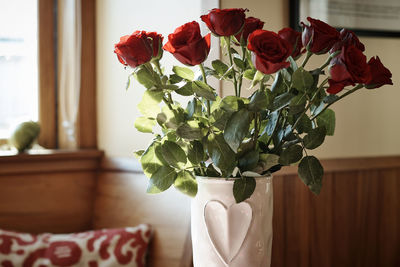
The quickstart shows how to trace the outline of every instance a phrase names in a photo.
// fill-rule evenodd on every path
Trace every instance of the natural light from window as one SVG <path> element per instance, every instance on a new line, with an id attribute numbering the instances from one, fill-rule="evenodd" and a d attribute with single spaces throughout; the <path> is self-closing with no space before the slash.
<path id="1" fill-rule="evenodd" d="M 16 125 L 24 121 L 32 120 L 37 122 L 38 118 L 38 58 L 37 37 L 38 33 L 37 28 L 38 24 L 37 5 L 37 0 L 0 0 L 0 105 L 0 139 L 9 137 Z"/>

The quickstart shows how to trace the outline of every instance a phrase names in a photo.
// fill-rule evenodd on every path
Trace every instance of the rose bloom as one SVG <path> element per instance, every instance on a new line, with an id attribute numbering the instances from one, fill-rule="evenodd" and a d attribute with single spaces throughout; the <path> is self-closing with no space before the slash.
<path id="1" fill-rule="evenodd" d="M 114 49 L 119 61 L 126 66 L 129 66 L 133 68 L 148 62 L 154 57 L 160 57 L 162 52 L 160 48 L 162 44 L 163 37 L 159 34 L 155 32 L 136 31 L 131 35 L 127 35 L 120 38 L 120 42 L 115 44 Z"/>
<path id="2" fill-rule="evenodd" d="M 283 68 L 286 68 L 291 64 L 285 60 L 291 55 L 293 48 L 290 43 L 283 39 L 277 34 L 271 31 L 261 30 L 257 30 L 250 34 L 248 41 L 248 49 L 254 52 L 253 59 L 256 69 L 260 71 L 265 74 L 271 74 Z"/>
<path id="3" fill-rule="evenodd" d="M 376 56 L 376 58 L 372 57 L 368 62 L 368 67 L 369 65 L 371 73 L 371 77 L 367 84 L 366 88 L 370 89 L 377 88 L 387 84 L 393 85 L 393 83 L 391 79 L 392 75 L 392 74 L 381 62 L 378 56 Z"/>
<path id="4" fill-rule="evenodd" d="M 291 55 L 294 59 L 296 59 L 301 56 L 302 53 L 304 53 L 304 51 L 302 51 L 303 46 L 301 37 L 301 33 L 296 31 L 291 28 L 284 28 L 278 32 L 278 35 L 283 39 L 287 41 L 292 45 L 293 49 L 293 51 Z"/>
<path id="5" fill-rule="evenodd" d="M 350 85 L 354 85 L 357 83 L 365 83 L 371 80 L 371 75 L 370 68 L 366 61 L 366 56 L 356 47 L 352 45 L 344 46 L 341 51 L 340 54 L 331 61 L 330 72 L 331 77 L 329 80 L 329 87 L 327 92 L 331 94 L 335 94 L 339 92 L 346 86 Z"/>
<path id="6" fill-rule="evenodd" d="M 173 54 L 174 57 L 182 63 L 186 65 L 194 66 L 200 64 L 205 61 L 209 53 L 210 49 L 210 39 L 211 35 L 209 34 L 204 37 L 201 36 L 199 24 L 195 21 L 184 24 L 177 28 L 173 33 L 168 35 L 168 42 L 164 45 L 163 49 Z"/>
<path id="7" fill-rule="evenodd" d="M 201 16 L 202 21 L 206 23 L 207 27 L 209 28 L 211 32 L 219 36 L 229 36 L 237 34 L 242 28 L 245 22 L 245 13 L 246 9 L 240 9 L 213 9 L 206 15 Z"/>
<path id="8" fill-rule="evenodd" d="M 304 27 L 302 35 L 302 41 L 303 45 L 307 48 L 307 50 L 316 54 L 321 54 L 325 53 L 331 49 L 333 45 L 339 41 L 339 37 L 340 35 L 338 31 L 334 28 L 322 21 L 308 17 L 307 18 L 311 25 L 307 25 L 302 22 L 303 27 Z"/>
<path id="9" fill-rule="evenodd" d="M 262 29 L 264 25 L 264 22 L 257 18 L 251 17 L 249 17 L 245 19 L 245 23 L 243 28 L 242 31 L 235 36 L 239 43 L 247 43 L 248 36 L 254 31 L 258 29 Z"/>
<path id="10" fill-rule="evenodd" d="M 363 51 L 365 51 L 365 46 L 361 43 L 359 39 L 353 31 L 345 29 L 342 29 L 340 33 L 340 41 L 335 44 L 334 45 L 330 51 L 330 53 L 333 53 L 340 49 L 344 46 L 354 45 L 356 47 L 360 50 Z"/>

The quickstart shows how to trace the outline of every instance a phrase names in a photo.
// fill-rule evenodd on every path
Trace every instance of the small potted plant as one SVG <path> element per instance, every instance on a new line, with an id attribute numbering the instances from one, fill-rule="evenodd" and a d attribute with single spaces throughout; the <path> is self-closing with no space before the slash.
<path id="1" fill-rule="evenodd" d="M 385 68 L 377 56 L 368 60 L 363 53 L 365 48 L 353 32 L 345 29 L 340 31 L 319 20 L 308 18 L 308 24 L 302 23 L 303 29 L 302 33 L 286 27 L 277 33 L 262 29 L 265 23 L 256 18 L 245 16 L 246 9 L 214 9 L 200 18 L 219 40 L 224 59 L 214 59 L 209 67 L 203 65 L 210 51 L 210 33 L 202 37 L 198 22 L 194 21 L 182 25 L 169 35 L 165 45 L 161 35 L 155 32 L 137 31 L 120 39 L 115 48 L 119 61 L 133 71 L 131 75 L 146 88 L 138 108 L 143 115 L 135 120 L 135 127 L 141 132 L 153 134 L 154 138 L 147 149 L 136 152 L 145 173 L 149 178 L 148 193 L 159 193 L 172 186 L 194 198 L 192 202 L 192 234 L 195 266 L 269 266 L 272 241 L 272 192 L 271 175 L 285 166 L 298 164 L 298 176 L 313 193 L 320 194 L 324 171 L 318 159 L 312 155 L 312 150 L 320 146 L 326 137 L 335 134 L 335 114 L 330 106 L 353 93 L 392 84 L 390 71 Z M 230 82 L 235 94 L 221 98 L 207 82 L 211 77 Z M 187 67 L 177 66 L 164 70 L 161 66 L 162 55 L 166 50 Z M 326 62 L 316 69 L 307 69 L 307 63 L 311 56 L 326 54 Z M 175 95 L 187 96 L 188 104 L 182 104 L 175 100 Z M 251 97 L 242 97 L 242 89 L 252 89 Z"/>

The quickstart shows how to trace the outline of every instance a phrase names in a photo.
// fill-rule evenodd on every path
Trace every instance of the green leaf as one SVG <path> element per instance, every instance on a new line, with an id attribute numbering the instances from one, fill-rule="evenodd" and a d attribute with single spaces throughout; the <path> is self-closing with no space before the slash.
<path id="1" fill-rule="evenodd" d="M 257 72 L 256 72 L 252 81 L 252 85 L 251 83 L 250 89 L 253 88 L 264 78 L 264 74 L 261 72 L 257 70 Z"/>
<path id="2" fill-rule="evenodd" d="M 269 136 L 271 136 L 277 124 L 278 120 L 278 112 L 271 112 L 267 117 L 268 122 L 267 123 L 264 132 Z"/>
<path id="3" fill-rule="evenodd" d="M 180 172 L 179 172 L 174 182 L 174 186 L 183 193 L 190 196 L 191 197 L 195 197 L 197 193 L 198 188 L 197 187 L 197 182 L 195 178 L 190 172 L 186 171 L 182 171 Z"/>
<path id="4" fill-rule="evenodd" d="M 310 91 L 314 82 L 313 76 L 307 71 L 305 70 L 301 67 L 299 67 L 293 74 L 292 78 L 292 82 L 293 86 L 294 87 L 298 90 L 304 92 Z"/>
<path id="5" fill-rule="evenodd" d="M 261 174 L 275 166 L 279 164 L 279 156 L 274 154 L 260 154 L 259 157 L 259 161 L 256 168 L 253 170 L 256 171 L 256 172 Z"/>
<path id="6" fill-rule="evenodd" d="M 208 100 L 215 101 L 216 99 L 215 90 L 207 84 L 201 81 L 194 81 L 192 84 L 192 88 L 193 90 L 198 96 L 206 98 Z"/>
<path id="7" fill-rule="evenodd" d="M 126 83 L 126 89 L 127 91 L 130 86 L 131 80 L 131 76 L 133 75 L 129 75 Z"/>
<path id="8" fill-rule="evenodd" d="M 224 63 L 220 60 L 215 60 L 211 62 L 212 66 L 219 75 L 224 75 L 228 69 L 229 67 Z"/>
<path id="9" fill-rule="evenodd" d="M 224 130 L 224 139 L 235 153 L 243 140 L 248 133 L 251 120 L 251 115 L 249 111 L 245 109 L 242 109 L 232 114 L 231 118 L 228 121 Z"/>
<path id="10" fill-rule="evenodd" d="M 144 93 L 140 102 L 137 106 L 139 111 L 145 116 L 147 117 L 151 117 L 155 118 L 160 111 L 159 103 L 161 102 L 163 97 L 163 93 L 159 91 L 152 91 L 146 90 Z"/>
<path id="11" fill-rule="evenodd" d="M 289 56 L 288 60 L 289 60 L 292 70 L 294 71 L 298 70 L 298 67 L 296 62 L 293 58 L 292 56 Z"/>
<path id="12" fill-rule="evenodd" d="M 207 142 L 207 150 L 210 157 L 215 165 L 228 177 L 230 176 L 232 172 L 236 165 L 236 156 L 234 152 L 226 142 L 222 134 L 209 134 Z"/>
<path id="13" fill-rule="evenodd" d="M 175 74 L 182 78 L 187 80 L 192 81 L 194 80 L 194 72 L 190 69 L 185 67 L 175 66 L 174 65 L 173 69 L 172 69 Z"/>
<path id="14" fill-rule="evenodd" d="M 193 127 L 190 125 L 186 123 L 183 123 L 177 128 L 176 133 L 178 136 L 184 139 L 191 140 L 201 139 L 203 135 L 201 129 L 198 127 Z"/>
<path id="15" fill-rule="evenodd" d="M 311 130 L 303 139 L 304 146 L 308 149 L 314 149 L 321 145 L 324 141 L 326 135 L 326 131 L 325 127 L 318 127 L 316 128 Z"/>
<path id="16" fill-rule="evenodd" d="M 270 95 L 267 93 L 271 92 L 268 90 L 264 91 L 258 90 L 252 96 L 250 100 L 249 107 L 248 105 L 249 110 L 254 111 L 266 110 L 270 103 Z"/>
<path id="17" fill-rule="evenodd" d="M 202 143 L 196 140 L 194 141 L 192 141 L 190 146 L 188 150 L 188 158 L 191 163 L 195 165 L 197 165 L 204 160 L 204 149 Z"/>
<path id="18" fill-rule="evenodd" d="M 139 117 L 137 118 L 136 119 L 134 125 L 137 130 L 144 133 L 151 133 L 153 132 L 153 128 L 156 124 L 156 120 L 153 118 Z"/>
<path id="19" fill-rule="evenodd" d="M 290 164 L 298 162 L 302 158 L 303 154 L 303 148 L 299 145 L 293 145 L 289 147 L 282 152 L 279 159 L 279 163 L 283 165 L 290 165 Z"/>
<path id="20" fill-rule="evenodd" d="M 133 153 L 136 159 L 140 159 L 140 157 L 144 154 L 145 150 L 138 150 Z"/>
<path id="21" fill-rule="evenodd" d="M 326 109 L 325 111 L 318 115 L 317 120 L 317 122 L 318 126 L 322 126 L 325 127 L 327 136 L 328 135 L 331 136 L 334 134 L 335 128 L 335 124 L 336 120 L 335 117 L 335 113 L 334 111 L 330 109 Z"/>
<path id="22" fill-rule="evenodd" d="M 213 165 L 214 164 L 209 164 L 207 167 L 206 172 L 206 176 L 211 177 L 219 177 L 221 176 L 219 172 L 217 171 Z"/>
<path id="23" fill-rule="evenodd" d="M 163 157 L 166 162 L 172 166 L 177 168 L 181 168 L 186 164 L 187 160 L 187 159 L 186 155 L 184 151 L 179 145 L 174 142 L 170 141 L 163 141 L 165 142 L 161 145 L 162 153 Z"/>
<path id="24" fill-rule="evenodd" d="M 224 130 L 229 119 L 232 116 L 233 112 L 229 112 L 225 111 L 222 109 L 216 109 L 212 114 L 210 121 L 214 127 L 215 127 L 222 131 L 223 130 Z"/>
<path id="25" fill-rule="evenodd" d="M 339 96 L 333 94 L 329 94 L 331 95 L 326 95 L 328 96 L 324 97 L 323 102 L 327 104 L 330 104 L 338 100 L 339 98 Z"/>
<path id="26" fill-rule="evenodd" d="M 304 113 L 301 117 L 299 122 L 296 128 L 299 134 L 304 133 L 308 133 L 311 129 L 312 131 L 312 123 L 308 116 L 305 114 Z"/>
<path id="27" fill-rule="evenodd" d="M 284 87 L 283 78 L 283 76 L 280 71 L 278 71 L 275 76 L 275 78 L 273 84 L 271 85 L 271 89 L 272 93 L 277 94 L 281 92 L 283 87 Z"/>
<path id="28" fill-rule="evenodd" d="M 274 111 L 279 110 L 289 105 L 292 100 L 292 99 L 296 96 L 288 92 L 283 94 L 282 94 L 276 97 L 273 102 L 271 109 L 271 111 Z"/>
<path id="29" fill-rule="evenodd" d="M 245 70 L 245 62 L 240 59 L 241 58 L 234 57 L 233 60 L 236 66 L 243 70 L 244 68 Z"/>
<path id="30" fill-rule="evenodd" d="M 298 174 L 303 183 L 307 185 L 314 194 L 318 195 L 320 192 L 322 185 L 322 180 L 324 172 L 323 168 L 319 161 L 316 157 L 312 156 L 305 156 L 301 161 L 298 168 Z"/>
<path id="31" fill-rule="evenodd" d="M 245 171 L 252 170 L 256 167 L 259 160 L 259 153 L 258 151 L 252 150 L 243 155 L 238 161 L 238 166 L 242 172 Z"/>
<path id="32" fill-rule="evenodd" d="M 176 171 L 172 168 L 168 166 L 160 166 L 157 171 L 151 175 L 149 183 L 147 190 L 147 193 L 151 193 L 152 194 L 162 192 L 168 189 L 174 182 L 177 175 Z"/>
<path id="33" fill-rule="evenodd" d="M 170 84 L 174 84 L 178 83 L 182 81 L 182 78 L 175 74 L 171 74 L 169 77 L 169 82 Z"/>
<path id="34" fill-rule="evenodd" d="M 240 98 L 232 95 L 231 96 L 227 96 L 222 99 L 220 104 L 220 108 L 226 111 L 231 112 L 238 111 L 239 107 L 239 104 Z"/>
<path id="35" fill-rule="evenodd" d="M 247 69 L 245 72 L 244 70 L 243 77 L 248 80 L 253 80 L 257 70 L 255 69 Z"/>
<path id="36" fill-rule="evenodd" d="M 176 93 L 184 96 L 190 96 L 194 94 L 192 87 L 192 82 L 187 82 L 186 84 L 179 88 L 180 89 L 175 90 Z"/>
<path id="37" fill-rule="evenodd" d="M 237 204 L 245 200 L 250 197 L 253 193 L 256 187 L 256 181 L 254 177 L 244 177 L 240 179 L 236 179 L 234 182 L 233 189 L 233 194 Z"/>
<path id="38" fill-rule="evenodd" d="M 144 67 L 145 66 L 137 68 L 137 69 L 134 74 L 135 79 L 144 86 L 148 89 L 150 89 L 155 86 L 157 85 L 157 84 L 154 77 L 153 77 L 151 72 L 146 68 Z"/>
<path id="39" fill-rule="evenodd" d="M 161 166 L 166 165 L 166 163 L 162 157 L 156 153 L 156 148 L 162 148 L 160 147 L 161 145 L 157 142 L 153 142 L 147 149 L 143 154 L 140 159 L 140 160 L 144 174 L 148 177 L 152 177 L 150 176 L 157 171 Z"/>

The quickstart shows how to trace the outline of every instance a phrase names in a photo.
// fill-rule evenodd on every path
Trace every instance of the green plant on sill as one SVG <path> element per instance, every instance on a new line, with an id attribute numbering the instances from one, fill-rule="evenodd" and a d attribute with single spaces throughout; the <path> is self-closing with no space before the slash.
<path id="1" fill-rule="evenodd" d="M 277 34 L 259 29 L 264 25 L 259 20 L 249 37 L 243 38 L 247 26 L 243 9 L 233 9 L 226 12 L 222 16 L 235 16 L 243 21 L 239 29 L 240 35 L 218 33 L 205 17 L 215 15 L 214 20 L 218 22 L 218 10 L 212 10 L 208 16 L 201 16 L 212 32 L 220 37 L 220 46 L 228 62 L 217 59 L 212 62 L 210 67 L 204 67 L 203 62 L 207 57 L 210 48 L 209 35 L 201 38 L 197 22 L 186 23 L 169 36 L 169 41 L 163 48 L 171 53 L 184 64 L 199 67 L 194 69 L 186 67 L 174 66 L 171 74 L 166 74 L 159 65 L 162 54 L 162 36 L 156 33 L 136 32 L 130 36 L 122 37 L 115 50 L 120 62 L 135 69 L 128 80 L 127 88 L 132 76 L 147 89 L 138 107 L 143 116 L 136 119 L 135 126 L 141 132 L 154 134 L 154 138 L 148 148 L 135 153 L 142 165 L 145 175 L 150 178 L 147 192 L 158 193 L 172 186 L 193 197 L 197 192 L 196 175 L 214 177 L 241 177 L 234 182 L 233 194 L 238 203 L 251 196 L 255 188 L 255 177 L 278 171 L 281 167 L 298 163 L 298 175 L 314 194 L 320 194 L 324 170 L 318 159 L 308 153 L 322 144 L 326 137 L 335 134 L 335 112 L 328 108 L 336 102 L 362 88 L 374 88 L 391 83 L 391 74 L 381 63 L 368 65 L 362 53 L 363 46 L 353 32 L 345 31 L 343 35 L 325 23 L 310 18 L 310 26 L 303 25 L 303 39 L 307 52 L 300 65 L 295 61 L 302 56 L 302 44 L 300 34 L 286 28 Z M 221 98 L 206 81 L 210 77 L 230 82 L 236 94 Z M 353 66 L 345 60 L 351 56 L 360 58 L 360 77 L 341 81 L 334 77 L 353 74 Z M 306 65 L 311 55 L 328 53 L 326 62 L 319 68 L 307 70 Z M 241 96 L 244 79 L 251 81 L 252 95 L 247 98 Z M 324 42 L 316 37 L 322 27 L 332 42 L 321 48 Z M 174 93 L 191 98 L 185 107 L 173 99 Z M 182 38 L 189 49 L 181 53 L 173 38 Z M 137 47 L 136 40 L 145 40 L 150 48 Z M 284 35 L 285 31 L 296 37 L 291 44 Z M 148 58 L 139 57 L 135 51 L 148 51 Z M 374 73 L 385 76 L 386 80 L 377 80 Z M 344 86 L 355 85 L 352 89 L 342 91 Z M 197 50 L 193 50 L 193 40 Z M 330 75 L 326 72 L 329 65 Z M 136 48 L 130 49 L 130 44 Z"/>

